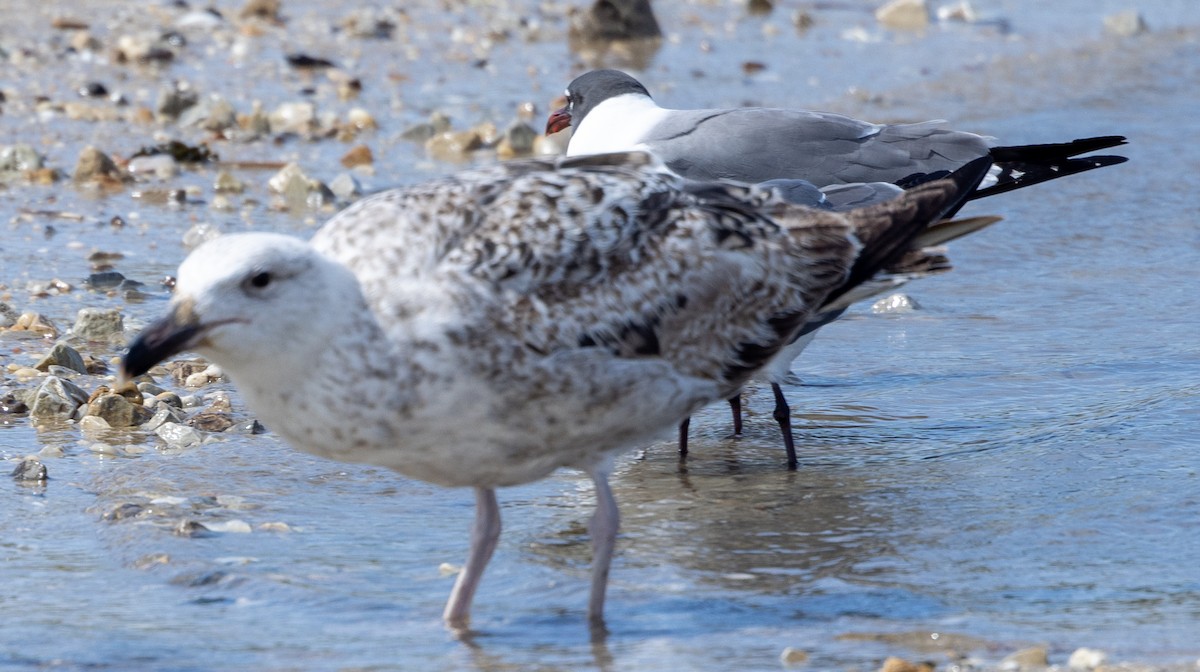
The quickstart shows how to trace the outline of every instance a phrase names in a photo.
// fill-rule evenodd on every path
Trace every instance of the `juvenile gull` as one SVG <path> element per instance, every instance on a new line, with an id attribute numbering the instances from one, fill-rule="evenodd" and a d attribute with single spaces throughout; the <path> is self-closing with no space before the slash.
<path id="1" fill-rule="evenodd" d="M 541 479 L 562 466 L 585 470 L 595 484 L 597 507 L 591 523 L 593 566 L 588 615 L 600 625 L 619 514 L 607 481 L 613 453 L 645 443 L 707 403 L 728 397 L 796 335 L 821 306 L 853 291 L 883 267 L 930 254 L 915 247 L 927 228 L 971 190 L 987 169 L 984 161 L 973 175 L 927 184 L 885 204 L 840 215 L 787 204 L 770 190 L 731 184 L 696 184 L 681 179 L 644 153 L 506 163 L 366 198 L 334 217 L 308 242 L 279 234 L 251 233 L 222 236 L 197 248 L 180 266 L 169 313 L 136 338 L 122 362 L 122 376 L 133 378 L 172 354 L 192 349 L 222 366 L 259 418 L 298 449 L 334 459 L 385 466 L 411 477 L 443 485 L 474 488 L 477 503 L 469 553 L 443 614 L 451 628 L 466 627 L 474 591 L 499 539 L 500 521 L 495 489 Z"/>
<path id="2" fill-rule="evenodd" d="M 850 206 L 886 200 L 891 195 L 883 182 L 906 188 L 943 175 L 981 157 L 990 157 L 994 164 L 990 174 L 970 197 L 975 199 L 1126 161 L 1125 156 L 1078 156 L 1126 143 L 1122 136 L 1091 137 L 1063 143 L 1002 147 L 993 147 L 989 137 L 946 129 L 940 120 L 909 124 L 876 124 L 836 114 L 795 109 L 749 108 L 678 110 L 659 107 L 638 80 L 619 70 L 604 69 L 587 72 L 572 81 L 565 92 L 568 103 L 548 116 L 546 134 L 572 127 L 568 156 L 620 151 L 650 150 L 678 174 L 697 180 L 725 179 L 773 185 L 799 203 L 824 207 Z M 780 386 L 792 365 L 782 357 L 768 377 L 777 403 L 773 415 L 780 424 L 791 470 L 797 466 L 787 401 Z M 815 334 L 818 324 L 788 351 L 794 360 Z M 729 398 L 733 410 L 735 435 L 741 432 L 740 396 Z M 680 427 L 680 456 L 687 454 L 687 426 Z M 838 316 L 827 312 L 825 324 Z"/>

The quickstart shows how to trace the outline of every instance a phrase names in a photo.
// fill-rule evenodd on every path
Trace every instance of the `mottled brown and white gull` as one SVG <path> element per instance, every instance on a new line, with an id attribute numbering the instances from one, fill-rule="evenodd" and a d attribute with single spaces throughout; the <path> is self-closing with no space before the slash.
<path id="1" fill-rule="evenodd" d="M 998 147 L 992 138 L 947 128 L 942 120 L 902 124 L 877 124 L 837 114 L 807 110 L 757 107 L 718 109 L 672 109 L 660 107 L 637 79 L 619 70 L 599 69 L 582 74 L 567 85 L 565 106 L 549 114 L 546 134 L 572 128 L 567 154 L 571 156 L 634 150 L 650 151 L 681 176 L 699 180 L 727 179 L 741 182 L 770 184 L 800 204 L 828 207 L 863 205 L 893 197 L 887 186 L 910 187 L 959 169 L 969 162 L 986 157 L 993 161 L 992 170 L 967 200 L 990 196 L 1126 161 L 1125 156 L 1080 155 L 1125 144 L 1123 136 L 1101 136 L 1060 143 Z M 777 362 L 767 377 L 776 399 L 774 416 L 780 425 L 790 470 L 797 466 L 788 405 L 780 385 L 790 372 L 791 360 Z M 788 351 L 794 360 L 817 332 L 812 329 Z M 740 396 L 730 397 L 736 434 L 741 431 Z M 687 455 L 687 426 L 680 427 L 680 454 Z"/>
<path id="2" fill-rule="evenodd" d="M 914 242 L 983 177 L 986 161 L 970 176 L 928 184 L 886 204 L 839 215 L 791 205 L 769 190 L 732 184 L 687 182 L 644 153 L 506 163 L 371 196 L 337 214 L 308 241 L 272 233 L 230 234 L 201 245 L 181 263 L 168 315 L 144 329 L 121 362 L 127 379 L 182 351 L 195 351 L 221 366 L 261 420 L 296 448 L 332 459 L 379 465 L 434 484 L 474 488 L 477 503 L 469 554 L 443 614 L 451 628 L 466 627 L 474 594 L 500 535 L 496 488 L 535 481 L 562 467 L 583 469 L 595 483 L 597 508 L 592 520 L 593 571 L 588 615 L 600 624 L 619 515 L 608 482 L 611 458 L 618 451 L 643 445 L 707 403 L 728 397 L 796 335 L 821 306 L 847 293 L 902 256 L 922 257 Z"/>

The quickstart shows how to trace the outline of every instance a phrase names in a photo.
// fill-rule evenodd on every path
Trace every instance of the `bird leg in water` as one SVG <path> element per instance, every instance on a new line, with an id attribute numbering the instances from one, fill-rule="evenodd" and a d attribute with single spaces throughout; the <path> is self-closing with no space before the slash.
<path id="1" fill-rule="evenodd" d="M 732 435 L 736 438 L 741 437 L 743 428 L 741 406 L 741 391 L 728 399 L 732 414 L 734 430 Z"/>
<path id="2" fill-rule="evenodd" d="M 679 426 L 679 455 L 681 460 L 686 459 L 688 452 L 688 435 L 690 423 L 690 416 L 682 421 Z"/>
<path id="3" fill-rule="evenodd" d="M 594 483 L 596 492 L 596 510 L 592 518 L 589 531 L 591 538 L 593 554 L 592 565 L 592 581 L 588 612 L 589 620 L 593 628 L 603 629 L 603 614 L 607 584 L 619 523 L 619 511 L 608 482 L 608 469 L 596 468 L 590 474 Z"/>
<path id="4" fill-rule="evenodd" d="M 796 470 L 798 465 L 793 438 L 790 415 L 790 408 L 780 386 L 775 383 L 771 384 L 776 403 L 773 416 L 779 425 L 783 436 L 787 457 L 787 469 Z"/>
<path id="5" fill-rule="evenodd" d="M 443 617 L 448 627 L 455 629 L 465 629 L 469 622 L 471 603 L 483 573 L 497 545 L 501 530 L 500 513 L 494 489 L 478 487 L 475 489 L 476 499 L 476 514 L 470 536 L 470 547 L 466 563 L 458 577 L 446 606 Z"/>

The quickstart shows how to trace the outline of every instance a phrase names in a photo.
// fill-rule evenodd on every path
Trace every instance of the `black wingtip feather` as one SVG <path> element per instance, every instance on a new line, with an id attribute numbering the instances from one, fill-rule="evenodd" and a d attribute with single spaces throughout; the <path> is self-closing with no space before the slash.
<path id="1" fill-rule="evenodd" d="M 1103 167 L 1120 164 L 1129 161 L 1127 157 L 1112 155 L 1100 155 L 1062 160 L 1052 164 L 1045 164 L 1018 162 L 1007 162 L 1000 165 L 1001 171 L 996 184 L 974 191 L 970 196 L 971 200 L 1003 193 Z"/>
<path id="2" fill-rule="evenodd" d="M 1078 139 L 1069 142 L 1013 146 L 995 147 L 990 150 L 991 158 L 997 163 L 1013 161 L 1032 163 L 1050 163 L 1078 156 L 1082 154 L 1127 144 L 1127 139 L 1123 136 L 1101 136 L 1097 137 Z"/>
<path id="3" fill-rule="evenodd" d="M 896 221 L 875 238 L 864 242 L 864 248 L 852 267 L 846 281 L 826 298 L 827 304 L 873 276 L 880 270 L 899 259 L 909 248 L 910 244 L 929 224 L 952 216 L 970 199 L 972 194 L 987 174 L 991 166 L 991 158 L 983 157 L 972 161 L 950 174 L 946 179 L 954 186 L 945 192 L 943 198 L 926 200 L 923 194 L 933 187 L 918 187 L 900 198 L 910 200 L 918 205 L 918 211 L 907 221 Z M 874 207 L 884 210 L 889 209 L 889 204 Z"/>

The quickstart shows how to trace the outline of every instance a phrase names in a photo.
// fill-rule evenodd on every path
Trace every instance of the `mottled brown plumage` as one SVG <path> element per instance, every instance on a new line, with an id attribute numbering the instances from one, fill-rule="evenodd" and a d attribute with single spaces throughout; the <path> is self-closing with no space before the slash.
<path id="1" fill-rule="evenodd" d="M 730 394 L 789 341 L 831 294 L 897 253 L 954 202 L 960 186 L 944 181 L 914 190 L 899 203 L 844 215 L 813 211 L 785 203 L 769 191 L 729 184 L 697 184 L 684 181 L 643 153 L 503 164 L 372 196 L 337 215 L 307 243 L 275 234 L 226 235 L 197 248 L 180 268 L 171 316 L 148 329 L 131 348 L 122 368 L 133 376 L 177 350 L 192 347 L 221 365 L 263 421 L 299 449 L 337 459 L 378 464 L 436 484 L 474 487 L 478 506 L 470 556 L 443 615 L 456 628 L 466 624 L 474 591 L 498 538 L 500 523 L 494 488 L 540 479 L 561 466 L 585 469 L 597 487 L 590 617 L 600 622 L 618 515 L 606 478 L 611 454 L 657 436 L 703 405 Z"/>

